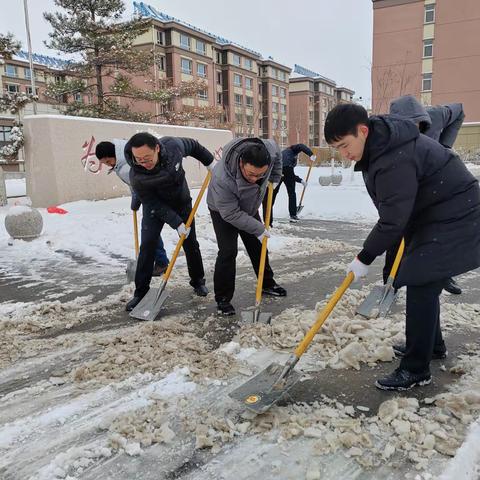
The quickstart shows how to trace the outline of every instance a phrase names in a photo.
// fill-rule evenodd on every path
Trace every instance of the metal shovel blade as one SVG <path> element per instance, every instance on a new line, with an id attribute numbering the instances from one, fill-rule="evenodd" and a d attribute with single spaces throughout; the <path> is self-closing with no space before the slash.
<path id="1" fill-rule="evenodd" d="M 293 369 L 280 387 L 272 388 L 276 383 L 285 366 L 277 363 L 272 363 L 238 388 L 228 394 L 233 399 L 241 402 L 244 407 L 258 414 L 264 413 L 273 405 L 277 402 L 299 381 L 303 375 Z"/>
<path id="2" fill-rule="evenodd" d="M 129 283 L 134 282 L 137 265 L 137 260 L 128 260 L 126 270 L 127 283 Z"/>
<path id="3" fill-rule="evenodd" d="M 298 214 L 302 211 L 304 207 L 303 205 L 299 205 L 298 207 L 297 205 L 297 214 Z"/>
<path id="4" fill-rule="evenodd" d="M 158 298 L 159 289 L 155 288 L 151 288 L 148 292 L 135 308 L 130 312 L 130 317 L 134 318 L 138 320 L 147 321 L 151 321 L 155 320 L 159 313 L 164 303 L 168 297 L 168 293 L 164 290 Z"/>
<path id="5" fill-rule="evenodd" d="M 394 288 L 390 285 L 382 286 L 376 285 L 362 303 L 357 309 L 356 313 L 368 318 L 372 318 L 385 317 L 388 313 L 393 303 L 395 302 L 396 296 Z"/>
<path id="6" fill-rule="evenodd" d="M 255 311 L 241 311 L 241 317 L 242 323 L 251 324 L 258 323 L 267 324 L 271 324 L 272 314 L 267 312 L 259 312 Z"/>

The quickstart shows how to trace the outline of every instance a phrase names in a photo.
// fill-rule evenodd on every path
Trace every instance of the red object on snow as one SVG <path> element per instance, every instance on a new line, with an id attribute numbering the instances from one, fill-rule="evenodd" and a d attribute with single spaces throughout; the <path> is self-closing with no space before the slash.
<path id="1" fill-rule="evenodd" d="M 69 212 L 59 207 L 56 206 L 52 206 L 47 208 L 47 212 L 50 213 L 65 214 Z"/>

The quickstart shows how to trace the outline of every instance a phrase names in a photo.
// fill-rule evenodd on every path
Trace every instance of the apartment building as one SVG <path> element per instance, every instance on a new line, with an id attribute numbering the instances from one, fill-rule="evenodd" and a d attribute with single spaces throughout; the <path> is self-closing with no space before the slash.
<path id="1" fill-rule="evenodd" d="M 345 87 L 337 87 L 335 81 L 296 64 L 294 69 L 295 77 L 290 78 L 289 87 L 290 110 L 289 119 L 290 126 L 289 135 L 289 143 L 303 143 L 310 146 L 321 147 L 327 147 L 323 133 L 324 122 L 328 113 L 336 104 L 353 101 L 354 91 Z"/>
<path id="2" fill-rule="evenodd" d="M 431 105 L 455 102 L 463 102 L 467 121 L 480 121 L 480 90 L 478 83 L 480 72 L 480 1 L 474 0 L 372 0 L 374 16 L 372 80 L 373 113 L 387 112 L 392 99 L 405 94 L 413 94 L 426 105 Z"/>

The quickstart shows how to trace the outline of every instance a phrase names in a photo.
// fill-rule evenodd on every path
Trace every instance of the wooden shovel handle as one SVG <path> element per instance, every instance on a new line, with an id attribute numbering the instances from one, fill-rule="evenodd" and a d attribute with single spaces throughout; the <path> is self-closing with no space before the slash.
<path id="1" fill-rule="evenodd" d="M 133 210 L 132 213 L 133 213 L 134 239 L 135 256 L 138 258 L 139 252 L 139 243 L 138 230 L 138 226 L 137 211 Z"/>
<path id="2" fill-rule="evenodd" d="M 398 250 L 392 267 L 389 276 L 392 280 L 394 280 L 398 271 L 399 266 L 403 255 L 405 246 L 405 242 L 403 237 Z"/>
<path id="3" fill-rule="evenodd" d="M 308 171 L 307 174 L 307 176 L 305 181 L 308 182 L 313 166 L 315 162 L 313 161 L 312 160 Z M 303 203 L 304 195 L 306 190 L 306 186 L 304 186 L 300 199 L 299 205 L 302 205 Z"/>
<path id="4" fill-rule="evenodd" d="M 264 274 L 265 265 L 266 261 L 267 247 L 268 237 L 263 237 L 259 268 L 256 292 L 256 304 L 257 306 L 261 303 Z M 270 181 L 268 185 L 267 203 L 265 219 L 265 229 L 268 230 L 270 229 L 270 222 L 273 199 L 273 185 Z"/>
<path id="5" fill-rule="evenodd" d="M 338 289 L 334 293 L 322 311 L 317 314 L 317 318 L 314 324 L 307 333 L 302 341 L 295 350 L 294 353 L 297 358 L 301 357 L 308 347 L 316 334 L 330 314 L 335 306 L 343 295 L 354 279 L 354 274 L 350 271 Z"/>
<path id="6" fill-rule="evenodd" d="M 185 225 L 187 229 L 192 225 L 195 215 L 204 193 L 206 189 L 211 178 L 211 171 L 208 171 L 207 175 L 203 183 L 196 200 L 193 206 Z M 182 234 L 179 239 L 173 254 L 166 271 L 163 276 L 163 283 L 165 284 L 168 280 L 170 276 L 180 251 L 185 239 L 185 234 Z"/>

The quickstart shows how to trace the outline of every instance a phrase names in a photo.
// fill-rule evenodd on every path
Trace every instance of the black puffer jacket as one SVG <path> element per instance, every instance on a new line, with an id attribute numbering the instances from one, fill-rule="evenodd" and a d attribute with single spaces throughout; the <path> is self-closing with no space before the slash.
<path id="1" fill-rule="evenodd" d="M 480 189 L 477 181 L 456 154 L 428 137 L 421 135 L 413 122 L 394 116 L 387 115 L 370 118 L 369 126 L 370 130 L 362 159 L 356 164 L 355 169 L 362 170 L 367 189 L 379 212 L 379 220 L 368 236 L 358 257 L 364 263 L 369 264 L 377 257 L 396 244 L 403 234 L 406 242 L 406 250 L 395 283 L 396 288 L 406 285 L 420 285 L 460 274 L 480 266 Z"/>
<path id="2" fill-rule="evenodd" d="M 297 159 L 299 152 L 303 152 L 310 157 L 313 155 L 313 151 L 307 146 L 303 144 L 295 144 L 290 146 L 282 151 L 282 167 L 295 167 L 297 164 Z"/>
<path id="3" fill-rule="evenodd" d="M 191 201 L 191 197 L 182 163 L 184 157 L 192 156 L 206 166 L 213 162 L 213 155 L 197 141 L 191 138 L 163 137 L 157 141 L 160 147 L 159 160 L 154 169 L 148 170 L 134 162 L 131 145 L 128 141 L 125 147 L 125 156 L 128 163 L 131 167 L 130 174 L 130 180 L 131 186 L 140 199 L 145 211 L 165 222 L 175 229 L 183 222 L 179 212 L 183 213 Z"/>

